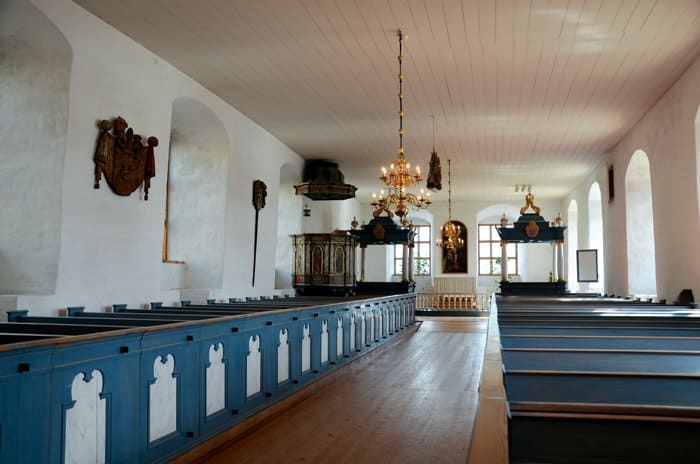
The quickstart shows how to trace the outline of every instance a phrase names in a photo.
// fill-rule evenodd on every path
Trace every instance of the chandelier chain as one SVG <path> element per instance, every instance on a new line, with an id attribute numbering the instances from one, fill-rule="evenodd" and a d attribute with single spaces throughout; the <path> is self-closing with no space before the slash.
<path id="1" fill-rule="evenodd" d="M 388 169 L 382 166 L 379 178 L 388 188 L 385 196 L 384 190 L 380 190 L 379 197 L 373 192 L 371 205 L 376 208 L 373 214 L 376 218 L 386 211 L 388 217 L 399 216 L 403 225 L 407 226 L 409 222 L 406 217 L 410 207 L 418 209 L 427 207 L 431 203 L 429 191 L 427 195 L 422 188 L 418 196 L 406 190 L 413 185 L 419 183 L 422 179 L 419 166 L 412 169 L 411 164 L 405 157 L 403 142 L 404 130 L 403 120 L 404 116 L 403 69 L 403 41 L 405 36 L 399 28 L 397 35 L 399 40 L 398 66 L 399 70 L 398 78 L 399 84 L 399 91 L 398 95 L 399 101 L 399 148 L 395 159 Z"/>
<path id="2" fill-rule="evenodd" d="M 450 222 L 452 221 L 451 214 L 451 159 L 448 159 L 448 221 Z"/>
<path id="3" fill-rule="evenodd" d="M 403 125 L 403 81 L 402 66 L 403 56 L 402 52 L 403 34 L 400 28 L 398 32 L 399 42 L 399 54 L 398 58 L 399 66 L 399 76 L 398 74 L 399 82 L 399 120 L 400 124 L 399 131 L 400 144 L 399 149 L 399 156 L 403 156 L 403 132 L 404 134 Z"/>

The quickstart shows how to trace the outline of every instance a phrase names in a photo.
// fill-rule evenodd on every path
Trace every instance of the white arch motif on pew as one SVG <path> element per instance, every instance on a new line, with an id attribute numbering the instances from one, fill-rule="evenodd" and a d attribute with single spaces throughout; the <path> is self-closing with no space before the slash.
<path id="1" fill-rule="evenodd" d="M 321 364 L 327 363 L 329 358 L 328 333 L 328 320 L 323 320 L 321 324 Z"/>
<path id="2" fill-rule="evenodd" d="M 261 344 L 260 335 L 258 334 L 250 336 L 248 346 L 249 344 L 246 365 L 246 397 L 250 397 L 260 392 L 261 390 L 261 354 L 260 350 Z"/>
<path id="3" fill-rule="evenodd" d="M 370 335 L 369 339 L 369 343 L 370 343 L 376 338 L 375 331 L 375 315 L 373 311 L 370 311 L 369 314 L 370 319 L 369 326 Z"/>
<path id="4" fill-rule="evenodd" d="M 365 313 L 362 313 L 360 317 L 361 317 L 361 347 L 364 347 L 366 343 L 366 317 Z"/>
<path id="5" fill-rule="evenodd" d="M 288 329 L 281 329 L 279 332 L 279 341 L 277 353 L 277 381 L 279 385 L 289 379 L 289 354 Z"/>
<path id="6" fill-rule="evenodd" d="M 378 328 L 378 336 L 374 338 L 378 338 L 381 337 L 384 333 L 384 328 L 385 330 L 384 323 L 384 316 L 382 311 L 377 311 L 377 316 L 378 320 L 377 321 L 378 325 L 377 330 Z"/>
<path id="7" fill-rule="evenodd" d="M 310 328 L 310 324 L 304 324 L 302 332 L 302 373 L 308 372 L 311 368 L 311 349 Z"/>
<path id="8" fill-rule="evenodd" d="M 355 314 L 351 314 L 350 319 L 350 326 L 349 335 L 350 333 L 349 348 L 352 353 L 356 350 L 356 338 L 357 334 L 356 333 Z"/>
<path id="9" fill-rule="evenodd" d="M 89 463 L 105 463 L 106 445 L 106 400 L 102 397 L 103 381 L 102 373 L 98 370 L 94 370 L 88 375 L 82 372 L 75 376 L 71 384 L 71 397 L 74 403 L 72 407 L 68 408 L 65 413 L 65 424 L 64 463 L 68 464 Z"/>
<path id="10" fill-rule="evenodd" d="M 220 342 L 209 346 L 208 357 L 208 364 L 206 370 L 206 412 L 207 416 L 211 415 L 224 409 L 225 405 L 226 377 L 224 359 L 224 345 Z"/>
<path id="11" fill-rule="evenodd" d="M 153 374 L 155 379 L 149 387 L 149 441 L 151 442 L 177 431 L 177 380 L 174 374 L 175 366 L 175 359 L 172 354 L 168 354 L 164 359 L 161 355 L 156 357 L 153 364 Z"/>
<path id="12" fill-rule="evenodd" d="M 344 342 L 343 337 L 343 316 L 337 318 L 336 341 L 336 357 L 340 357 L 344 354 L 343 343 Z"/>

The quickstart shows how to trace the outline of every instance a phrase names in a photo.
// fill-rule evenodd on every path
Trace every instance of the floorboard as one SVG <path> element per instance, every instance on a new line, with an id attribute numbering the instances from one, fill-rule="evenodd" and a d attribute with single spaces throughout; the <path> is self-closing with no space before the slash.
<path id="1" fill-rule="evenodd" d="M 478 398 L 478 387 L 486 337 L 487 319 L 470 317 L 445 317 L 441 318 L 425 318 L 417 331 L 376 356 L 368 363 L 348 366 L 337 380 L 323 388 L 245 437 L 219 450 L 203 462 L 209 464 L 221 464 L 235 462 L 258 463 L 294 462 L 371 463 L 466 463 Z"/>

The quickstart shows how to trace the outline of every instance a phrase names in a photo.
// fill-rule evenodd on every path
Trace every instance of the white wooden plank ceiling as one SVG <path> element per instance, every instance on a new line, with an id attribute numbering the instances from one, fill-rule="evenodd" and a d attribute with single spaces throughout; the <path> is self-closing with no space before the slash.
<path id="1" fill-rule="evenodd" d="M 436 148 L 443 162 L 443 181 L 446 185 L 446 159 L 453 159 L 453 197 L 499 201 L 513 198 L 514 184 L 532 184 L 538 198 L 560 198 L 576 186 L 679 77 L 700 53 L 700 0 L 164 0 L 121 0 L 117 8 L 112 0 L 74 0 L 82 6 L 176 66 L 260 124 L 305 158 L 325 158 L 339 162 L 347 180 L 361 188 L 357 195 L 364 199 L 379 188 L 378 169 L 393 160 L 398 144 L 397 28 L 408 34 L 404 49 L 406 151 L 408 159 L 426 172 L 432 144 L 431 113 L 437 120 Z M 446 200 L 446 187 L 434 199 Z"/>

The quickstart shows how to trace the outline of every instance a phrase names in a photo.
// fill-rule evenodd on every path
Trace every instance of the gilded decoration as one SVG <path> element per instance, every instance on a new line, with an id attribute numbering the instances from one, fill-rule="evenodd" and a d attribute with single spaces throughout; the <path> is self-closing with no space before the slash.
<path id="1" fill-rule="evenodd" d="M 377 240 L 383 240 L 385 235 L 385 230 L 383 226 L 379 223 L 377 223 L 373 229 L 372 231 L 373 237 Z"/>
<path id="2" fill-rule="evenodd" d="M 528 224 L 525 228 L 525 230 L 527 237 L 531 239 L 535 239 L 538 236 L 539 232 L 539 227 L 535 221 L 531 220 L 530 220 Z"/>
<path id="3" fill-rule="evenodd" d="M 525 214 L 528 209 L 532 209 L 536 215 L 540 215 L 541 208 L 534 204 L 535 197 L 531 192 L 530 188 L 528 188 L 528 192 L 525 198 L 526 204 L 520 210 L 521 215 Z"/>

